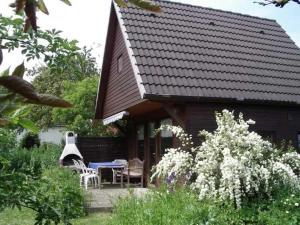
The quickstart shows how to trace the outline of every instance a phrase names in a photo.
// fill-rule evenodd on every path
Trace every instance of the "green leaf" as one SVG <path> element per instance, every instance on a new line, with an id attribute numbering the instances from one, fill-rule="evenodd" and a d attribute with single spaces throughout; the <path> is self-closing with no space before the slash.
<path id="1" fill-rule="evenodd" d="M 1 77 L 8 76 L 9 76 L 9 73 L 10 67 L 8 68 L 1 73 L 0 75 Z"/>
<path id="2" fill-rule="evenodd" d="M 39 9 L 40 10 L 44 13 L 48 15 L 49 15 L 49 12 L 43 0 L 38 0 L 37 5 L 37 6 Z"/>
<path id="3" fill-rule="evenodd" d="M 12 76 L 17 76 L 22 78 L 25 72 L 25 70 L 24 61 L 23 63 L 16 67 L 12 74 Z"/>
<path id="4" fill-rule="evenodd" d="M 153 12 L 161 12 L 161 10 L 160 6 L 152 3 L 152 2 L 145 0 L 127 0 L 131 3 L 145 10 L 147 10 Z"/>
<path id="5" fill-rule="evenodd" d="M 17 109 L 12 116 L 14 118 L 19 117 L 23 117 L 27 116 L 30 112 L 30 110 L 27 106 L 23 106 L 23 107 Z"/>
<path id="6" fill-rule="evenodd" d="M 39 100 L 37 93 L 35 91 L 33 85 L 19 77 L 15 76 L 6 76 L 4 77 L 0 77 L 0 84 L 8 89 L 13 92 L 19 94 L 28 99 L 35 100 Z"/>
<path id="7" fill-rule="evenodd" d="M 61 1 L 70 6 L 71 6 L 71 2 L 68 0 L 61 0 Z"/>
<path id="8" fill-rule="evenodd" d="M 29 130 L 35 133 L 38 133 L 39 132 L 39 128 L 30 120 L 22 118 L 23 119 L 19 119 L 19 123 L 18 121 L 19 125 L 20 125 L 24 128 Z"/>
<path id="9" fill-rule="evenodd" d="M 18 18 L 14 19 L 13 20 L 14 25 L 19 25 L 23 24 L 24 21 L 22 20 L 24 19 Z"/>
<path id="10" fill-rule="evenodd" d="M 39 94 L 38 96 L 38 100 L 29 100 L 27 101 L 28 103 L 37 104 L 45 105 L 54 107 L 67 108 L 73 107 L 74 106 L 70 103 L 66 101 L 55 96 L 54 96 L 47 94 Z"/>
<path id="11" fill-rule="evenodd" d="M 124 8 L 128 7 L 127 6 L 126 2 L 123 0 L 115 0 L 115 1 L 119 7 Z"/>
<path id="12" fill-rule="evenodd" d="M 0 109 L 1 114 L 4 115 L 10 115 L 10 114 L 15 112 L 17 109 L 18 111 L 19 105 L 15 104 L 7 104 L 5 105 L 1 108 Z"/>

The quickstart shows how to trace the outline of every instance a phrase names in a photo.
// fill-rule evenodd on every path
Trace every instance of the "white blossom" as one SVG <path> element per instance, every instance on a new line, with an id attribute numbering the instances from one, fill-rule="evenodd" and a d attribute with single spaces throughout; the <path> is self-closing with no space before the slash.
<path id="1" fill-rule="evenodd" d="M 183 177 L 195 178 L 189 182 L 192 189 L 198 192 L 200 199 L 209 198 L 220 200 L 230 200 L 234 202 L 237 207 L 241 207 L 243 198 L 262 193 L 271 194 L 271 189 L 282 184 L 288 184 L 298 190 L 300 186 L 299 176 L 297 174 L 300 170 L 300 155 L 295 152 L 287 153 L 280 155 L 270 142 L 264 140 L 261 136 L 254 132 L 249 132 L 249 125 L 256 123 L 252 120 L 245 121 L 241 113 L 236 121 L 234 117 L 233 113 L 223 109 L 222 113 L 216 113 L 217 129 L 212 133 L 204 130 L 199 133 L 206 140 L 199 146 L 193 146 L 192 137 L 184 132 L 183 128 L 172 126 L 164 126 L 159 129 L 167 129 L 171 131 L 180 141 L 182 147 L 169 149 L 155 168 L 153 177 L 157 176 L 167 178 L 172 176 L 174 182 Z M 189 175 L 194 173 L 194 177 Z"/>

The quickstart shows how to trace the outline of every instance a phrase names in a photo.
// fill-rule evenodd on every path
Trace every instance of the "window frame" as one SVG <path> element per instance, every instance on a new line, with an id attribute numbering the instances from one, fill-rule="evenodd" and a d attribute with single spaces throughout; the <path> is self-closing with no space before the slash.
<path id="1" fill-rule="evenodd" d="M 123 66 L 124 68 L 123 62 L 124 64 L 123 57 L 123 53 L 119 55 L 117 59 L 117 72 L 120 73 L 123 71 Z"/>

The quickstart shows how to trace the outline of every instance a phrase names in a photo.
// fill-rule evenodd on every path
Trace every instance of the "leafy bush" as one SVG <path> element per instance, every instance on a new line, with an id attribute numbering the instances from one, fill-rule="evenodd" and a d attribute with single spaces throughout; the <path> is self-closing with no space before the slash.
<path id="1" fill-rule="evenodd" d="M 6 151 L 15 147 L 16 145 L 16 132 L 13 130 L 6 128 L 1 128 L 0 126 L 0 151 Z"/>
<path id="2" fill-rule="evenodd" d="M 220 203 L 209 200 L 201 201 L 194 192 L 187 188 L 182 188 L 172 192 L 164 190 L 156 192 L 151 192 L 142 199 L 132 196 L 125 199 L 121 199 L 116 205 L 111 219 L 108 224 L 111 225 L 129 225 L 133 224 L 144 225 L 183 225 L 187 224 L 192 225 L 226 225 L 230 224 L 235 225 L 255 225 L 259 224 L 268 225 L 295 225 L 300 223 L 300 195 L 291 193 L 284 189 L 279 192 L 274 193 L 274 198 L 257 201 L 247 202 L 244 207 L 240 209 L 236 209 L 234 205 L 227 202 Z"/>
<path id="3" fill-rule="evenodd" d="M 216 113 L 217 129 L 212 133 L 205 131 L 201 131 L 200 135 L 204 137 L 203 143 L 199 146 L 194 147 L 190 137 L 179 127 L 165 126 L 161 128 L 173 131 L 182 143 L 182 146 L 176 149 L 169 149 L 157 166 L 154 176 L 165 177 L 170 184 L 183 183 L 189 183 L 193 189 L 197 191 L 200 199 L 213 199 L 223 201 L 229 200 L 235 203 L 236 207 L 241 207 L 243 199 L 245 201 L 250 198 L 265 197 L 270 196 L 273 190 L 284 186 L 288 186 L 293 190 L 300 190 L 300 180 L 298 175 L 300 164 L 300 155 L 295 152 L 282 153 L 278 149 L 274 148 L 270 142 L 264 140 L 257 133 L 249 131 L 249 125 L 256 123 L 252 120 L 244 121 L 242 114 L 235 120 L 233 113 L 223 109 L 223 113 Z"/>
<path id="4" fill-rule="evenodd" d="M 41 181 L 39 182 L 39 186 L 38 191 L 36 196 L 39 203 L 39 208 L 45 210 L 43 213 L 38 213 L 36 219 L 38 222 L 42 218 L 46 223 L 47 221 L 57 223 L 70 224 L 70 219 L 78 218 L 84 214 L 83 194 L 82 190 L 79 185 L 78 179 L 78 175 L 69 170 L 62 168 L 52 168 L 44 171 Z"/>
<path id="5" fill-rule="evenodd" d="M 29 151 L 26 149 L 17 148 L 13 149 L 0 153 L 5 159 L 9 161 L 9 165 L 8 169 L 12 171 L 22 172 L 33 177 L 41 178 L 42 171 L 48 168 L 57 167 L 58 165 L 58 160 L 62 150 L 60 146 L 52 144 L 42 144 L 39 148 L 35 147 Z"/>
<path id="6" fill-rule="evenodd" d="M 29 151 L 25 149 L 14 149 L 10 151 L 2 152 L 0 154 L 0 211 L 8 207 L 29 208 L 36 211 L 36 220 L 38 224 L 48 224 L 51 222 L 69 224 L 70 219 L 76 218 L 82 215 L 83 211 L 83 196 L 81 188 L 79 187 L 78 176 L 69 171 L 62 168 L 58 168 L 58 160 L 60 152 L 60 147 L 53 145 L 43 145 L 39 148 L 35 148 Z"/>
<path id="7" fill-rule="evenodd" d="M 40 140 L 38 134 L 30 133 L 32 132 L 27 132 L 21 140 L 20 143 L 20 147 L 23 148 L 30 149 L 35 147 L 39 147 L 40 145 Z"/>

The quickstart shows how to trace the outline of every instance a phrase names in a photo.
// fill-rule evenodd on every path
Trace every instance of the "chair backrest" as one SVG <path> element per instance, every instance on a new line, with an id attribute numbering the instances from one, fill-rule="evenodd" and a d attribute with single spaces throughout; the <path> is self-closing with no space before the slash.
<path id="1" fill-rule="evenodd" d="M 79 163 L 82 168 L 83 166 L 83 168 L 87 169 L 87 167 L 82 160 L 78 160 Z"/>
<path id="2" fill-rule="evenodd" d="M 144 161 L 139 160 L 141 159 L 135 158 L 128 161 L 128 167 L 130 170 L 131 171 L 143 174 L 144 166 Z"/>
<path id="3" fill-rule="evenodd" d="M 72 159 L 73 162 L 76 169 L 81 169 L 81 167 L 78 161 L 74 159 Z"/>

